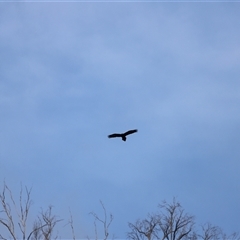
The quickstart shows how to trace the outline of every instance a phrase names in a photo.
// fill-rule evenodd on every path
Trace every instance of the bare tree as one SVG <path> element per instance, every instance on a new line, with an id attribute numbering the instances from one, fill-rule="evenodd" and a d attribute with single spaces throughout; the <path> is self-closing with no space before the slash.
<path id="1" fill-rule="evenodd" d="M 228 236 L 223 232 L 221 228 L 217 226 L 213 226 L 213 225 L 209 223 L 205 223 L 201 228 L 201 232 L 202 233 L 198 234 L 197 233 L 198 239 L 207 240 L 240 240 L 240 237 L 238 233 L 234 233 Z"/>
<path id="2" fill-rule="evenodd" d="M 129 223 L 129 227 L 131 228 L 131 232 L 127 233 L 128 239 L 138 240 L 142 240 L 146 238 L 148 240 L 155 239 L 153 238 L 164 240 L 177 240 L 193 238 L 192 232 L 194 224 L 194 217 L 185 213 L 183 208 L 181 207 L 180 203 L 176 202 L 175 197 L 171 204 L 166 203 L 165 201 L 161 204 L 159 206 L 161 210 L 159 214 L 151 215 L 150 214 L 149 219 L 139 220 L 134 224 Z"/>
<path id="3" fill-rule="evenodd" d="M 94 222 L 95 234 L 95 239 L 98 240 L 98 233 L 97 226 L 97 222 L 101 223 L 103 226 L 104 236 L 103 240 L 107 240 L 109 236 L 109 228 L 113 220 L 113 215 L 111 214 L 109 215 L 110 219 L 108 221 L 107 213 L 106 209 L 102 201 L 100 201 L 100 203 L 103 209 L 104 213 L 104 218 L 102 219 L 94 212 L 90 212 L 91 215 L 95 218 Z M 114 236 L 113 237 L 114 239 Z"/>
<path id="4" fill-rule="evenodd" d="M 233 233 L 229 235 L 228 235 L 224 233 L 222 233 L 222 239 L 225 240 L 240 240 L 240 236 L 239 233 L 235 232 Z"/>
<path id="5" fill-rule="evenodd" d="M 151 240 L 155 239 L 166 240 L 230 240 L 240 240 L 240 236 L 239 233 L 234 233 L 230 235 L 225 234 L 220 227 L 213 225 L 209 223 L 202 225 L 200 231 L 195 231 L 195 226 L 194 217 L 184 212 L 184 210 L 180 204 L 174 197 L 173 202 L 169 204 L 165 201 L 159 204 L 160 212 L 155 214 L 149 215 L 147 219 L 141 220 L 137 220 L 135 224 L 129 223 L 128 225 L 131 231 L 127 233 L 127 238 L 134 240 Z"/>
<path id="6" fill-rule="evenodd" d="M 33 240 L 37 240 L 41 239 L 48 240 L 53 239 L 53 231 L 55 227 L 55 225 L 59 222 L 63 220 L 61 219 L 56 219 L 58 218 L 54 215 L 52 215 L 52 206 L 49 206 L 47 210 L 45 212 L 42 210 L 39 217 L 37 221 L 35 221 L 33 228 L 33 235 L 31 239 Z M 54 238 L 57 239 L 57 236 Z"/>
<path id="7" fill-rule="evenodd" d="M 193 230 L 194 222 L 194 217 L 185 213 L 183 208 L 182 207 L 179 202 L 178 203 L 174 197 L 172 204 L 167 204 L 165 200 L 162 204 L 158 204 L 161 210 L 160 217 L 161 215 L 161 222 L 159 226 L 161 230 L 161 235 L 160 239 L 175 240 L 187 239 L 187 237 L 191 235 L 191 231 Z"/>
<path id="8" fill-rule="evenodd" d="M 216 240 L 220 239 L 221 235 L 221 229 L 219 227 L 211 225 L 212 224 L 208 223 L 201 226 L 201 232 L 202 233 L 198 234 L 199 239 L 206 240 Z"/>
<path id="9" fill-rule="evenodd" d="M 2 210 L 0 211 L 1 215 L 0 220 L 0 224 L 4 226 L 7 230 L 10 235 L 14 240 L 17 239 L 15 224 L 12 212 L 12 208 L 14 208 L 18 218 L 17 224 L 20 230 L 23 239 L 26 239 L 26 230 L 27 220 L 29 212 L 30 207 L 32 203 L 30 199 L 31 189 L 29 191 L 26 187 L 25 190 L 26 199 L 23 203 L 23 190 L 21 185 L 19 200 L 19 207 L 16 203 L 13 197 L 13 195 L 11 191 L 5 182 L 4 181 L 3 190 L 1 194 L 0 193 L 0 198 Z M 8 238 L 4 238 L 0 233 L 0 239 L 6 239 Z"/>
<path id="10" fill-rule="evenodd" d="M 145 238 L 148 240 L 155 239 L 153 238 L 158 238 L 159 227 L 160 221 L 160 216 L 155 214 L 150 215 L 149 213 L 148 218 L 148 219 L 146 219 L 142 220 L 138 219 L 135 224 L 129 223 L 128 222 L 128 226 L 131 228 L 131 232 L 127 233 L 127 237 L 130 239 L 137 240 L 144 240 Z"/>
<path id="11" fill-rule="evenodd" d="M 0 239 L 6 240 L 10 238 L 16 240 L 20 237 L 18 237 L 19 233 L 21 236 L 20 238 L 24 240 L 28 240 L 33 236 L 37 236 L 40 230 L 47 228 L 52 232 L 54 227 L 56 223 L 56 218 L 47 218 L 51 215 L 51 208 L 50 211 L 50 215 L 46 215 L 42 214 L 38 219 L 42 219 L 40 223 L 39 221 L 38 225 L 35 224 L 32 230 L 29 233 L 27 226 L 27 222 L 29 214 L 30 209 L 32 202 L 30 198 L 31 192 L 31 188 L 30 190 L 25 186 L 25 195 L 22 186 L 21 187 L 19 196 L 19 200 L 18 205 L 15 201 L 12 193 L 10 189 L 4 181 L 2 192 L 0 194 L 0 226 L 3 226 L 5 228 L 7 237 L 2 233 L 0 233 Z M 44 221 L 49 220 L 51 221 Z"/>

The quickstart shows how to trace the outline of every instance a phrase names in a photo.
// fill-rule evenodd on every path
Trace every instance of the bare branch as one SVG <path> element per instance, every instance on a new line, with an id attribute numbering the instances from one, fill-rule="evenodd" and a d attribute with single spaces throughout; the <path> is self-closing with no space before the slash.
<path id="1" fill-rule="evenodd" d="M 175 198 L 174 197 L 173 202 L 174 203 L 169 204 L 164 201 L 163 203 L 158 206 L 164 211 L 161 211 L 160 215 L 162 216 L 160 225 L 159 225 L 162 232 L 162 239 L 176 240 L 180 240 L 189 235 L 193 228 L 194 224 L 194 217 L 184 213 L 184 211 L 179 202 L 176 202 Z"/>
<path id="2" fill-rule="evenodd" d="M 137 220 L 135 224 L 131 224 L 131 223 L 128 224 L 132 231 L 127 235 L 129 239 L 137 240 L 144 239 L 145 237 L 149 240 L 153 239 L 154 237 L 158 238 L 158 233 L 159 229 L 160 219 L 159 215 L 154 214 L 150 215 L 149 213 L 148 218 L 148 219 L 141 220 Z"/>
<path id="3" fill-rule="evenodd" d="M 36 240 L 37 239 L 39 238 L 37 237 L 36 236 L 38 236 L 38 231 L 42 228 L 48 225 L 46 224 L 42 226 L 38 226 L 34 224 L 34 226 L 32 232 L 31 231 L 27 239 L 28 240 L 30 240 L 30 238 L 32 235 L 32 234 L 36 233 L 35 237 Z"/>
<path id="4" fill-rule="evenodd" d="M 225 240 L 240 240 L 240 237 L 238 233 L 234 233 L 228 236 L 224 233 L 223 232 L 221 228 L 217 226 L 213 226 L 212 224 L 208 223 L 207 223 L 201 226 L 201 234 L 198 234 L 199 239 L 206 240 L 220 240 L 218 239 Z"/>
<path id="5" fill-rule="evenodd" d="M 16 240 L 15 230 L 14 225 L 13 218 L 11 212 L 11 208 L 9 204 L 6 201 L 5 193 L 8 188 L 5 182 L 4 183 L 2 194 L 0 194 L 0 198 L 1 204 L 3 208 L 4 209 L 0 212 L 6 215 L 6 219 L 2 218 L 0 218 L 0 222 L 8 231 L 14 240 Z M 1 234 L 1 238 L 4 239 L 4 238 Z M 10 193 L 11 195 L 11 192 Z"/>
<path id="6" fill-rule="evenodd" d="M 76 240 L 75 235 L 75 233 L 73 223 L 73 219 L 72 214 L 70 209 L 69 208 L 70 218 L 69 223 L 71 227 L 72 232 L 73 240 Z"/>
<path id="7" fill-rule="evenodd" d="M 173 203 L 169 204 L 164 201 L 164 202 L 158 206 L 161 208 L 161 212 L 157 214 L 149 215 L 147 219 L 141 220 L 137 220 L 135 224 L 129 223 L 131 230 L 127 235 L 129 239 L 138 240 L 145 240 L 143 239 L 151 240 L 155 238 L 163 240 L 180 240 L 190 236 L 194 223 L 194 218 L 185 213 L 180 204 L 173 199 Z"/>
<path id="8" fill-rule="evenodd" d="M 108 215 L 110 216 L 110 220 L 108 222 L 107 216 L 107 212 L 104 205 L 102 201 L 100 201 L 100 203 L 103 209 L 104 213 L 104 219 L 102 219 L 99 217 L 98 216 L 95 212 L 90 212 L 90 213 L 95 219 L 94 223 L 95 233 L 95 239 L 97 240 L 98 238 L 97 224 L 96 223 L 97 221 L 103 224 L 104 238 L 104 240 L 106 240 L 108 238 L 109 234 L 109 228 L 114 218 L 112 214 Z"/>
<path id="9" fill-rule="evenodd" d="M 20 230 L 22 234 L 22 239 L 25 239 L 26 233 L 26 226 L 28 215 L 29 210 L 31 205 L 30 194 L 31 194 L 31 190 L 29 191 L 26 187 L 26 201 L 24 204 L 22 199 L 23 197 L 22 184 L 21 187 L 19 197 L 19 204 L 20 212 L 17 205 L 14 199 L 12 192 L 5 182 L 4 183 L 4 191 L 7 190 L 8 192 L 8 194 L 14 207 L 19 219 L 18 225 Z M 14 230 L 14 226 L 13 219 L 11 213 L 11 209 L 9 203 L 8 206 L 8 210 L 10 211 L 5 212 L 9 220 L 9 224 L 8 225 L 10 229 L 11 227 L 11 235 L 15 234 L 13 235 L 16 237 Z"/>
<path id="10" fill-rule="evenodd" d="M 17 204 L 14 199 L 12 192 L 5 182 L 4 183 L 3 190 L 0 194 L 0 204 L 2 208 L 0 212 L 0 225 L 4 226 L 10 236 L 10 238 L 16 240 L 17 236 L 15 230 L 15 226 L 14 222 L 19 226 L 19 230 L 21 234 L 21 239 L 25 240 L 27 235 L 27 221 L 30 208 L 32 202 L 30 198 L 31 192 L 31 188 L 29 191 L 26 186 L 24 195 L 23 190 L 22 185 L 21 187 L 19 197 L 19 203 Z M 27 240 L 34 239 L 39 239 L 43 237 L 46 240 L 52 239 L 51 238 L 55 224 L 62 220 L 57 219 L 56 217 L 52 215 L 52 207 L 50 206 L 46 212 L 42 212 L 40 217 L 38 217 L 38 221 L 34 223 L 33 229 L 28 235 Z M 17 216 L 16 222 L 13 217 L 12 211 L 12 207 L 13 207 Z M 9 238 L 4 237 L 1 232 L 0 239 L 4 240 Z M 5 198 L 7 194 L 9 201 Z"/>
<path id="11" fill-rule="evenodd" d="M 33 239 L 37 240 L 39 239 L 43 239 L 47 240 L 52 239 L 53 231 L 53 230 L 55 226 L 58 222 L 62 221 L 62 219 L 57 219 L 55 215 L 52 215 L 52 206 L 49 206 L 47 210 L 44 212 L 43 213 L 43 209 L 38 218 L 38 222 L 37 220 L 34 224 L 33 230 L 29 235 L 27 239 L 29 240 L 32 234 L 33 234 L 32 240 Z"/>

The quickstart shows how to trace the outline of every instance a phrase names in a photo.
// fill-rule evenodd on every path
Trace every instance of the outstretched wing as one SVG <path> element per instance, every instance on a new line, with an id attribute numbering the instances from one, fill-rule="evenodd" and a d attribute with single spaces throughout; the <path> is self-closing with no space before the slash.
<path id="1" fill-rule="evenodd" d="M 114 133 L 115 134 L 108 135 L 108 139 L 109 138 L 122 137 L 122 134 Z"/>
<path id="2" fill-rule="evenodd" d="M 130 130 L 124 133 L 123 135 L 126 136 L 130 134 L 132 134 L 138 131 L 137 129 L 133 129 L 135 130 Z"/>

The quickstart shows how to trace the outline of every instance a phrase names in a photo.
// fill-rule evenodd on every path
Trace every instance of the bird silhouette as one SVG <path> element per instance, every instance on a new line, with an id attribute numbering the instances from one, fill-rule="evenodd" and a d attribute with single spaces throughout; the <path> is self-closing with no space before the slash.
<path id="1" fill-rule="evenodd" d="M 138 131 L 137 129 L 133 129 L 135 130 L 130 130 L 124 133 L 116 133 L 109 135 L 108 134 L 108 138 L 112 138 L 121 137 L 123 141 L 126 141 L 127 137 L 126 139 L 126 136 L 134 133 Z"/>

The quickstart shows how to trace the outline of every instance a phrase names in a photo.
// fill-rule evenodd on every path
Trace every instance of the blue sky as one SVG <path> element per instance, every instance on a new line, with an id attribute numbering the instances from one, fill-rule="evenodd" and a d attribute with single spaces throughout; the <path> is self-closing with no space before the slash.
<path id="1" fill-rule="evenodd" d="M 32 188 L 33 203 L 29 226 L 39 212 L 50 204 L 54 206 L 54 213 L 64 219 L 57 227 L 62 238 L 72 238 L 69 226 L 64 226 L 69 218 L 69 207 L 71 208 L 77 237 L 94 236 L 93 218 L 87 213 L 94 211 L 101 216 L 102 212 L 99 200 L 103 201 L 107 210 L 115 216 L 110 231 L 118 238 L 124 238 L 128 228 L 127 224 L 158 210 L 157 205 L 164 200 L 171 201 L 175 196 L 188 213 L 194 215 L 198 224 L 208 222 L 221 227 L 228 233 L 239 231 L 240 213 L 240 78 L 240 3 L 118 3 L 114 2 L 96 3 L 16 3 L 0 3 L 0 162 L 0 181 L 6 181 L 17 198 L 21 183 Z M 119 139 L 108 139 L 107 135 L 114 132 L 123 132 L 136 127 L 140 132 L 130 136 L 125 143 Z"/>

